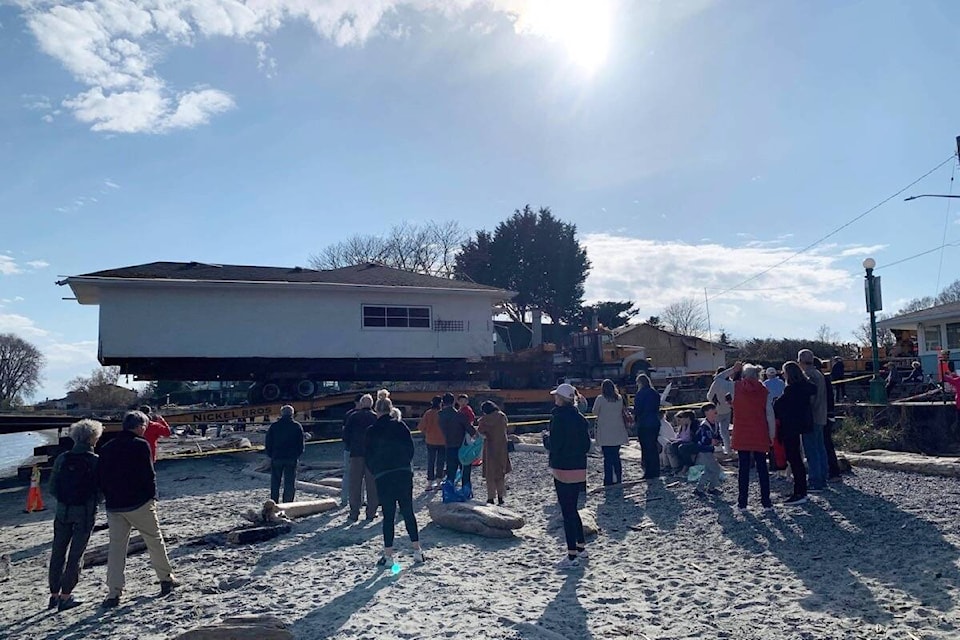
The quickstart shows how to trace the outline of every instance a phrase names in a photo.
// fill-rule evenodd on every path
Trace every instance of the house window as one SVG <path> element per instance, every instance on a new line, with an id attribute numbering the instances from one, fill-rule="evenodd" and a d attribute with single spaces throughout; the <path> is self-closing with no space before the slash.
<path id="1" fill-rule="evenodd" d="M 932 352 L 942 347 L 941 340 L 940 328 L 939 324 L 934 326 L 924 326 L 924 335 L 925 351 Z"/>
<path id="2" fill-rule="evenodd" d="M 431 315 L 429 307 L 370 306 L 363 305 L 363 328 L 407 328 L 430 329 L 431 325 Z"/>
<path id="3" fill-rule="evenodd" d="M 948 323 L 946 326 L 946 333 L 947 349 L 955 349 L 960 348 L 960 323 Z"/>

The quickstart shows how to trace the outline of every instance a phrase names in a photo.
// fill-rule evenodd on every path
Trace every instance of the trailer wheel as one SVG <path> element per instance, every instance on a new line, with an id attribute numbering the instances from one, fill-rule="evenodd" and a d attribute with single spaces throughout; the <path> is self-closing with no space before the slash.
<path id="1" fill-rule="evenodd" d="M 265 401 L 271 402 L 279 399 L 281 392 L 279 385 L 272 383 L 267 383 L 262 388 L 261 395 Z"/>
<path id="2" fill-rule="evenodd" d="M 316 386 L 314 382 L 310 380 L 305 379 L 299 381 L 296 388 L 297 395 L 302 398 L 309 398 L 313 397 L 316 391 Z"/>

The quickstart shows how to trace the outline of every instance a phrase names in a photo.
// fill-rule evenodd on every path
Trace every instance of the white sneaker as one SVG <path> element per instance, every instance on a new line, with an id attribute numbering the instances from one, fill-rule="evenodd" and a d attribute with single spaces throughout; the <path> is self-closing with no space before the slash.
<path id="1" fill-rule="evenodd" d="M 581 564 L 579 557 L 571 558 L 568 556 L 556 564 L 556 567 L 558 570 L 565 571 L 573 570 L 579 568 Z"/>
<path id="2" fill-rule="evenodd" d="M 421 549 L 416 549 L 413 553 L 414 563 L 421 563 L 425 562 L 425 557 Z"/>
<path id="3" fill-rule="evenodd" d="M 582 560 L 586 560 L 589 558 L 589 554 L 588 550 L 585 548 L 581 550 L 578 550 L 578 555 L 577 557 Z"/>

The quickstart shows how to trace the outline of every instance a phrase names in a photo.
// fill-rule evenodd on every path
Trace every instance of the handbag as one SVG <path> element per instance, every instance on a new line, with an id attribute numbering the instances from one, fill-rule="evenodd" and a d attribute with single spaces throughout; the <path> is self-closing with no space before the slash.
<path id="1" fill-rule="evenodd" d="M 458 459 L 462 465 L 470 465 L 478 458 L 482 455 L 483 447 L 483 436 L 479 434 L 475 436 L 466 435 L 462 444 L 458 452 Z"/>
<path id="2" fill-rule="evenodd" d="M 622 410 L 622 417 L 624 424 L 625 428 L 629 428 L 628 429 L 634 425 L 634 417 L 632 411 L 628 408 L 624 406 Z"/>

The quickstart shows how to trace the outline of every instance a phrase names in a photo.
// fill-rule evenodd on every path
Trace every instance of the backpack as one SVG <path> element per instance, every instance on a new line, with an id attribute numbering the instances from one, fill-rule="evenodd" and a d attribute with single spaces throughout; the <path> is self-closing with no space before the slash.
<path id="1" fill-rule="evenodd" d="M 97 481 L 94 464 L 95 457 L 91 454 L 68 452 L 63 455 L 64 459 L 57 476 L 55 489 L 58 502 L 70 506 L 83 506 L 95 496 L 97 489 Z"/>

